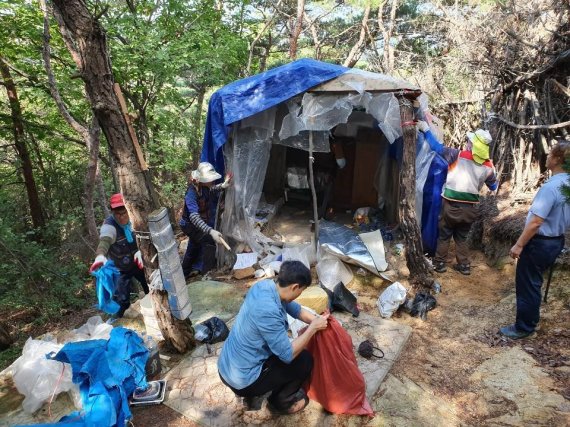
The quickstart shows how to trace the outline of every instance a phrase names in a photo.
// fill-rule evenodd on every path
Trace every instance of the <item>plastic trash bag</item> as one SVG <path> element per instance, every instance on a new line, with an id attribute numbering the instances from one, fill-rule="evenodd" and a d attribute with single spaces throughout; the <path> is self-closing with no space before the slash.
<path id="1" fill-rule="evenodd" d="M 342 261 L 338 258 L 329 254 L 325 253 L 325 255 L 320 258 L 316 266 L 317 273 L 320 281 L 325 287 L 332 291 L 336 285 L 340 282 L 346 285 L 353 279 L 353 275 L 350 269 L 346 267 Z"/>
<path id="2" fill-rule="evenodd" d="M 346 311 L 351 313 L 355 317 L 359 317 L 359 309 L 357 305 L 357 300 L 354 294 L 347 289 L 342 282 L 339 282 L 332 291 L 324 286 L 321 285 L 321 288 L 325 290 L 329 297 L 330 306 L 332 310 Z"/>
<path id="3" fill-rule="evenodd" d="M 436 307 L 437 303 L 436 298 L 428 293 L 422 292 L 418 292 L 414 298 L 411 309 L 410 314 L 414 317 L 419 317 L 423 320 L 427 320 L 427 312 L 432 310 Z"/>
<path id="4" fill-rule="evenodd" d="M 195 338 L 200 341 L 208 344 L 212 344 L 223 341 L 227 338 L 229 334 L 229 330 L 225 322 L 217 317 L 212 317 L 207 320 L 199 324 L 196 328 L 199 326 L 205 326 L 207 329 L 207 333 L 201 328 L 201 336 L 206 335 L 205 339 L 201 339 Z"/>
<path id="5" fill-rule="evenodd" d="M 110 324 L 103 322 L 101 316 L 94 316 L 89 318 L 85 324 L 78 328 L 72 331 L 72 335 L 67 338 L 65 342 L 71 342 L 88 340 L 93 339 L 109 339 L 113 326 Z"/>
<path id="6" fill-rule="evenodd" d="M 366 397 L 366 388 L 364 378 L 358 367 L 353 350 L 352 341 L 350 336 L 333 316 L 330 316 L 327 328 L 314 335 L 307 346 L 307 350 L 313 355 L 314 365 L 306 390 L 309 398 L 318 402 L 328 411 L 336 414 L 373 415 L 373 411 Z"/>
<path id="7" fill-rule="evenodd" d="M 377 305 L 381 316 L 385 318 L 390 318 L 392 315 L 404 301 L 406 297 L 406 289 L 399 282 L 395 282 L 387 287 L 378 298 Z"/>
<path id="8" fill-rule="evenodd" d="M 13 380 L 19 393 L 26 397 L 22 403 L 24 411 L 31 414 L 37 411 L 46 402 L 51 398 L 52 394 L 56 395 L 62 392 L 69 392 L 76 387 L 72 381 L 72 370 L 69 364 L 47 359 L 45 354 L 56 353 L 64 346 L 52 341 L 34 340 L 30 338 L 25 343 L 21 356 L 11 365 Z"/>

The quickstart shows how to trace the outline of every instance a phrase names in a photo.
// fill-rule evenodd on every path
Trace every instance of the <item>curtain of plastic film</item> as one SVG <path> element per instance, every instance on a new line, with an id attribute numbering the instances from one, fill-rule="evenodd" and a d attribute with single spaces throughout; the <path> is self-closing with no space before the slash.
<path id="1" fill-rule="evenodd" d="M 370 94 L 365 92 L 351 95 L 333 93 L 329 94 L 315 93 L 305 93 L 300 103 L 298 98 L 288 101 L 287 105 L 289 112 L 284 118 L 279 133 L 279 139 L 286 140 L 306 130 L 321 131 L 327 131 L 341 123 L 347 123 L 348 119 L 354 108 L 363 108 L 378 121 L 378 126 L 391 144 L 402 134 L 398 99 L 391 93 Z"/>
<path id="2" fill-rule="evenodd" d="M 253 220 L 261 195 L 271 148 L 271 139 L 267 137 L 272 131 L 256 127 L 242 128 L 233 131 L 232 141 L 224 146 L 224 155 L 226 162 L 226 170 L 231 171 L 234 175 L 233 185 L 229 188 L 226 198 L 225 210 L 222 220 L 222 232 L 240 241 L 245 242 L 254 250 L 261 251 L 261 246 L 255 237 L 258 233 L 253 230 Z"/>
<path id="3" fill-rule="evenodd" d="M 309 131 L 301 131 L 298 135 L 292 136 L 281 141 L 276 135 L 273 140 L 273 143 L 287 146 L 308 151 L 309 149 Z M 330 152 L 329 137 L 330 133 L 327 129 L 326 131 L 313 131 L 313 152 Z"/>

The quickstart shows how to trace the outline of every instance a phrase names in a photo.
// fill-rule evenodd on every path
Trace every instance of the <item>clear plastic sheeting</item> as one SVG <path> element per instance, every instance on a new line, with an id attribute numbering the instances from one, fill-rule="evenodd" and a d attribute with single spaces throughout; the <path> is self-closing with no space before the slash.
<path id="1" fill-rule="evenodd" d="M 358 92 L 359 93 L 363 93 L 368 89 L 374 88 L 376 90 L 395 90 L 399 88 L 418 89 L 404 80 L 400 79 L 384 74 L 380 74 L 354 68 L 350 68 L 342 77 L 338 78 L 345 86 Z"/>
<path id="2" fill-rule="evenodd" d="M 287 105 L 289 112 L 283 119 L 279 133 L 279 139 L 285 140 L 307 130 L 318 131 L 327 131 L 342 123 L 347 123 L 349 117 L 355 108 L 363 109 L 378 121 L 378 126 L 391 144 L 398 138 L 402 136 L 399 105 L 398 101 L 393 93 L 370 93 L 364 92 L 356 94 L 334 93 L 305 93 L 300 104 L 298 99 L 289 101 Z"/>
<path id="3" fill-rule="evenodd" d="M 267 242 L 261 237 L 261 233 L 254 233 L 255 216 L 261 195 L 267 167 L 270 155 L 271 141 L 266 139 L 267 131 L 263 129 L 253 127 L 234 129 L 233 136 L 233 143 L 224 145 L 224 152 L 226 169 L 234 174 L 233 185 L 229 187 L 226 193 L 224 214 L 222 218 L 221 230 L 224 235 L 230 236 L 239 241 L 247 243 L 254 251 L 262 252 L 262 244 Z"/>
<path id="4" fill-rule="evenodd" d="M 377 275 L 379 274 L 373 259 L 362 240 L 356 232 L 343 225 L 327 221 L 320 221 L 320 227 L 319 244 L 321 249 L 340 258 L 342 261 L 361 266 L 373 273 Z"/>
<path id="5" fill-rule="evenodd" d="M 279 137 L 275 137 L 272 142 L 276 144 L 283 145 L 302 150 L 309 151 L 309 131 L 300 131 L 297 135 L 289 137 L 285 139 L 279 139 Z M 324 131 L 313 131 L 313 152 L 321 152 L 326 153 L 330 152 L 329 138 L 330 134 L 329 130 Z"/>
<path id="6" fill-rule="evenodd" d="M 424 140 L 423 135 L 419 131 L 418 139 L 421 147 L 416 156 L 416 196 L 415 200 L 416 212 L 416 218 L 421 230 L 422 213 L 424 188 L 432 161 L 436 153 L 431 150 L 428 143 Z"/>

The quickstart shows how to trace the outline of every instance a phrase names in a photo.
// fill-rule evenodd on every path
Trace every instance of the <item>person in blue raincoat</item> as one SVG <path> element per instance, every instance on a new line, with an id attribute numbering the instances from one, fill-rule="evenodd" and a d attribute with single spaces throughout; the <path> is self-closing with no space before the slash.
<path id="1" fill-rule="evenodd" d="M 222 244 L 222 234 L 214 228 L 216 217 L 217 204 L 220 192 L 230 186 L 232 177 L 229 173 L 223 183 L 214 186 L 215 181 L 221 179 L 221 175 L 215 171 L 214 167 L 209 162 L 202 162 L 191 174 L 191 181 L 185 196 L 183 212 L 179 224 L 182 230 L 189 238 L 187 249 L 182 263 L 183 275 L 187 278 L 197 274 L 205 274 L 215 266 L 216 243 Z"/>
<path id="2" fill-rule="evenodd" d="M 119 271 L 120 275 L 113 299 L 121 306 L 116 316 L 121 318 L 130 304 L 130 295 L 133 277 L 141 284 L 145 293 L 150 292 L 146 281 L 143 268 L 143 260 L 134 235 L 127 210 L 125 206 L 122 194 L 116 193 L 111 196 L 110 205 L 112 213 L 104 222 L 100 229 L 100 236 L 95 259 L 89 271 L 93 272 L 103 266 L 107 261 L 107 257 L 111 259 Z"/>

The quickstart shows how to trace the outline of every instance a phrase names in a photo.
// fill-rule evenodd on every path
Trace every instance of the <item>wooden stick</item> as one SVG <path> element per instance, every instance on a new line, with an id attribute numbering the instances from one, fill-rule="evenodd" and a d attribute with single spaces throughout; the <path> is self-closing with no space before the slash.
<path id="1" fill-rule="evenodd" d="M 228 244 L 224 239 L 220 237 L 221 242 L 224 247 L 229 251 L 231 251 L 231 247 Z"/>
<path id="2" fill-rule="evenodd" d="M 144 158 L 144 156 L 137 137 L 133 127 L 131 121 L 123 94 L 118 83 L 114 83 L 113 87 L 121 108 L 129 133 L 131 137 L 140 166 L 143 171 L 148 171 L 148 166 Z"/>

